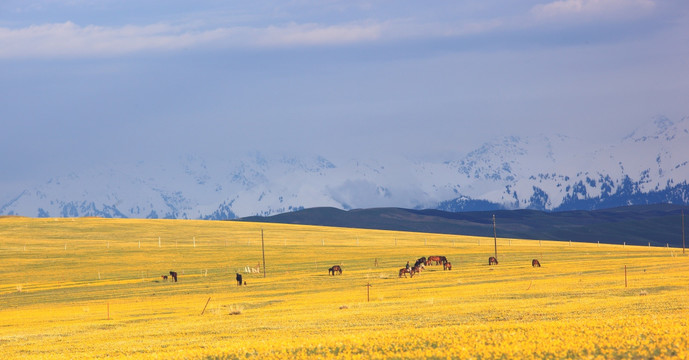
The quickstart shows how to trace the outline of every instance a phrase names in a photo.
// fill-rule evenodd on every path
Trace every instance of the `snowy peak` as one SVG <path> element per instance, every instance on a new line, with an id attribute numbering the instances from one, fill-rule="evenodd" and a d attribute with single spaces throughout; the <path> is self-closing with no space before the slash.
<path id="1" fill-rule="evenodd" d="M 325 206 L 346 209 L 380 207 L 435 208 L 452 211 L 524 208 L 546 210 L 596 209 L 621 205 L 663 202 L 689 204 L 689 151 L 689 117 L 675 123 L 664 117 L 657 117 L 617 141 L 601 146 L 564 135 L 511 136 L 490 141 L 465 155 L 457 155 L 448 161 L 411 161 L 404 159 L 329 159 L 322 156 L 269 156 L 256 152 L 243 155 L 233 154 L 223 158 L 206 158 L 196 155 L 186 155 L 167 162 L 145 162 L 114 164 L 55 176 L 39 185 L 28 187 L 14 194 L 1 194 L 6 203 L 0 205 L 0 215 L 51 216 L 86 216 L 154 218 L 223 219 L 255 215 L 268 215 L 313 207 Z"/>
<path id="2" fill-rule="evenodd" d="M 689 131 L 687 123 L 689 121 L 687 117 L 683 118 L 680 123 L 676 124 L 666 117 L 662 116 L 657 116 L 650 122 L 644 124 L 625 137 L 623 140 L 630 140 L 636 142 L 642 142 L 650 140 L 661 140 L 670 141 L 679 135 L 685 134 L 689 134 Z"/>
<path id="3" fill-rule="evenodd" d="M 458 172 L 465 175 L 469 178 L 508 182 L 517 180 L 521 176 L 537 176 L 551 173 L 556 169 L 561 170 L 571 168 L 573 172 L 581 168 L 591 155 L 586 149 L 591 149 L 590 145 L 582 146 L 587 143 L 580 139 L 574 139 L 564 135 L 547 136 L 543 134 L 531 137 L 518 137 L 512 136 L 486 143 L 478 149 L 468 154 L 464 159 L 447 163 L 458 168 Z"/>

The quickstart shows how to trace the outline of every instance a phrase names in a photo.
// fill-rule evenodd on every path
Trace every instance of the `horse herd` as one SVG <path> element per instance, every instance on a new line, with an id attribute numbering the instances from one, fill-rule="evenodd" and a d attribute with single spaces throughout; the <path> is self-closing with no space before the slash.
<path id="1" fill-rule="evenodd" d="M 445 256 L 429 256 L 428 258 L 424 257 L 417 259 L 413 266 L 409 266 L 409 264 L 404 268 L 400 269 L 398 274 L 400 278 L 408 274 L 412 277 L 420 272 L 425 269 L 425 266 L 438 265 L 443 264 L 443 270 L 452 270 L 452 265 Z"/>
<path id="2" fill-rule="evenodd" d="M 416 274 L 420 273 L 426 267 L 424 266 L 438 265 L 442 264 L 444 270 L 452 270 L 452 265 L 445 256 L 429 256 L 428 258 L 424 257 L 418 258 L 413 267 L 408 264 L 406 265 L 408 266 L 399 270 L 399 277 L 406 277 L 408 273 L 412 277 Z M 328 269 L 328 274 L 332 276 L 337 274 L 342 275 L 342 267 L 339 265 L 335 265 Z"/>
<path id="3" fill-rule="evenodd" d="M 445 256 L 429 256 L 428 258 L 424 257 L 417 259 L 413 266 L 407 265 L 407 266 L 399 270 L 399 277 L 407 277 L 407 273 L 411 277 L 425 269 L 425 266 L 438 265 L 443 264 L 443 270 L 452 270 L 452 265 Z M 342 267 L 339 265 L 334 265 L 328 269 L 329 275 L 333 276 L 337 274 L 342 275 Z M 178 280 L 178 273 L 170 270 L 169 275 L 172 281 L 177 282 Z M 489 265 L 498 265 L 498 261 L 496 257 L 492 256 L 489 259 Z M 242 281 L 242 276 L 237 272 L 236 279 L 239 285 L 245 284 L 247 283 Z M 541 267 L 540 262 L 536 259 L 532 259 L 532 267 Z M 163 281 L 168 281 L 168 275 L 162 275 Z"/>
<path id="4" fill-rule="evenodd" d="M 412 267 L 408 263 L 406 267 L 400 269 L 398 273 L 398 277 L 407 277 L 407 273 L 411 278 L 425 269 L 425 266 L 438 265 L 443 264 L 443 270 L 452 270 L 452 265 L 445 256 L 429 256 L 428 258 L 424 257 L 418 258 Z M 336 265 L 328 269 L 329 275 L 342 274 L 342 269 L 340 265 Z M 498 261 L 496 257 L 492 256 L 489 259 L 489 265 L 498 265 Z M 536 259 L 532 259 L 532 267 L 541 267 L 540 262 Z"/>

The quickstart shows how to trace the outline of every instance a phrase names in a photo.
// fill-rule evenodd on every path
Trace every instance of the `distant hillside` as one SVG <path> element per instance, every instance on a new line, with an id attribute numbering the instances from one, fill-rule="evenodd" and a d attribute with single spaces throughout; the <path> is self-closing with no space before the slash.
<path id="1" fill-rule="evenodd" d="M 346 211 L 333 208 L 314 208 L 267 217 L 247 217 L 237 221 L 245 221 L 296 224 L 419 232 L 454 234 L 493 237 L 492 215 L 496 216 L 497 237 L 533 239 L 620 244 L 640 245 L 664 246 L 668 245 L 682 247 L 681 206 L 668 204 L 631 206 L 600 210 L 586 211 L 547 212 L 531 210 L 503 210 L 459 213 L 436 210 L 415 210 L 396 208 L 359 209 Z"/>

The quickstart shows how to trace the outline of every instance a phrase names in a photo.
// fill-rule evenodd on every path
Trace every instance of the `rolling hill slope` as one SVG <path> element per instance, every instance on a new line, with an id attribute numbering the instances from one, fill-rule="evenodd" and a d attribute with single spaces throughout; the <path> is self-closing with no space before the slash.
<path id="1" fill-rule="evenodd" d="M 682 247 L 681 205 L 659 204 L 621 207 L 601 210 L 583 211 L 547 212 L 532 210 L 504 210 L 454 213 L 437 210 L 416 210 L 397 208 L 360 209 L 347 211 L 331 208 L 314 208 L 266 217 L 249 217 L 238 220 L 245 221 L 329 226 L 467 235 L 493 237 L 492 215 L 496 216 L 497 237 L 585 242 L 596 242 L 618 244 L 664 246 Z"/>

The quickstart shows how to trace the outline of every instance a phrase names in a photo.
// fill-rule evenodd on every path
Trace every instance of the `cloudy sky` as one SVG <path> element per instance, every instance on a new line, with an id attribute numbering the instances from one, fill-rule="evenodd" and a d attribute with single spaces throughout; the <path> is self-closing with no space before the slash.
<path id="1" fill-rule="evenodd" d="M 659 114 L 676 121 L 689 114 L 689 3 L 685 0 L 634 0 L 416 1 L 298 0 L 288 1 L 150 0 L 2 0 L 0 10 L 0 184 L 15 184 L 106 161 L 153 159 L 184 153 L 225 156 L 257 150 L 270 154 L 322 154 L 328 157 L 365 155 L 384 159 L 395 156 L 441 157 L 465 153 L 496 136 L 559 133 L 601 141 L 612 136 L 618 138 Z"/>

